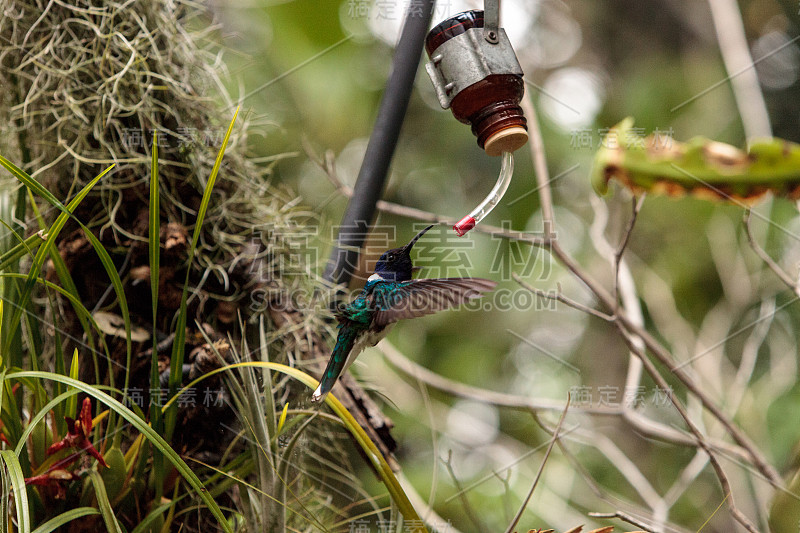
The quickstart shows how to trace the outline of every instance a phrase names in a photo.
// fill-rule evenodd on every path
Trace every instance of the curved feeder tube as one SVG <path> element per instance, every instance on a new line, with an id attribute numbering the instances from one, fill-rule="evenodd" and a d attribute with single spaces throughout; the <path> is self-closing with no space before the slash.
<path id="1" fill-rule="evenodd" d="M 491 212 L 504 196 L 510 184 L 514 168 L 513 155 L 507 151 L 502 153 L 502 160 L 500 173 L 497 182 L 486 198 L 474 209 L 452 227 L 458 236 L 463 236 Z"/>
<path id="2" fill-rule="evenodd" d="M 427 35 L 425 45 L 430 61 L 425 68 L 432 81 L 442 108 L 451 110 L 456 119 L 470 125 L 480 147 L 490 156 L 502 156 L 501 172 L 495 186 L 483 202 L 453 227 L 458 236 L 463 236 L 485 217 L 499 202 L 508 188 L 513 172 L 513 158 L 511 153 L 525 144 L 528 138 L 526 119 L 519 104 L 524 94 L 523 72 L 504 29 L 498 26 L 499 16 L 499 0 L 486 0 L 486 12 L 477 10 L 460 13 L 434 27 Z"/>

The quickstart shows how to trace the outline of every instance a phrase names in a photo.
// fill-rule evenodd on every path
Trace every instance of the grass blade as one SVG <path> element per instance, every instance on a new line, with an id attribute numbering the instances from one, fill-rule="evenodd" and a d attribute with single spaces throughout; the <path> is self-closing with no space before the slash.
<path id="1" fill-rule="evenodd" d="M 38 195 L 46 200 L 52 205 L 67 214 L 69 211 L 57 198 L 28 174 L 0 154 L 0 166 L 4 167 L 21 182 Z"/>
<path id="2" fill-rule="evenodd" d="M 188 262 L 182 294 L 180 309 L 178 317 L 170 362 L 169 397 L 173 396 L 181 383 L 185 346 L 185 332 L 187 321 L 187 301 L 190 270 L 202 229 L 202 225 L 209 205 L 213 189 L 231 133 L 239 111 L 238 107 L 227 130 L 204 191 L 194 228 L 192 240 L 188 253 Z M 173 408 L 165 413 L 165 433 L 169 441 L 173 431 L 177 414 L 177 410 Z"/>
<path id="3" fill-rule="evenodd" d="M 30 533 L 30 523 L 29 506 L 23 471 L 20 464 L 19 459 L 11 450 L 4 450 L 0 452 L 0 458 L 6 467 L 14 495 L 18 527 L 19 533 Z M 6 519 L 5 515 L 2 519 Z"/>
<path id="4" fill-rule="evenodd" d="M 32 254 L 34 248 L 46 240 L 45 235 L 41 232 L 37 232 L 26 239 L 22 240 L 0 256 L 0 271 L 8 270 L 13 265 L 22 257 L 27 254 Z M 13 229 L 11 235 L 17 236 Z M 3 226 L 9 227 L 4 222 Z"/>
<path id="5" fill-rule="evenodd" d="M 158 304 L 158 297 L 160 266 L 160 202 L 158 156 L 157 132 L 153 131 L 153 138 L 149 205 L 149 258 L 151 289 L 152 301 L 153 333 L 154 355 L 156 352 L 157 343 L 156 336 L 156 320 Z M 157 385 L 158 374 L 156 369 L 155 377 L 156 381 L 150 385 Z"/>
<path id="6" fill-rule="evenodd" d="M 149 204 L 149 257 L 151 292 L 152 321 L 153 327 L 152 335 L 153 345 L 151 365 L 151 389 L 159 388 L 158 356 L 157 319 L 160 267 L 160 203 L 158 157 L 157 131 L 153 131 L 151 174 Z M 157 405 L 153 404 L 151 411 L 151 418 L 155 425 L 156 416 L 161 412 Z"/>
<path id="7" fill-rule="evenodd" d="M 269 368 L 264 367 L 262 371 L 263 393 L 265 401 L 266 421 L 268 433 L 270 438 L 274 438 L 278 432 L 275 419 L 275 403 L 271 375 Z M 267 348 L 266 333 L 263 314 L 259 318 L 259 345 L 261 360 L 265 362 L 269 362 L 269 356 Z M 285 421 L 285 408 L 281 419 Z"/>
<path id="8" fill-rule="evenodd" d="M 3 423 L 6 434 L 11 442 L 15 442 L 19 437 L 23 431 L 22 420 L 19 414 L 21 412 L 15 393 L 14 395 L 12 384 L 6 378 L 7 374 L 5 369 L 0 370 L 0 384 L 2 387 L 0 390 L 0 416 L 3 416 Z"/>
<path id="9" fill-rule="evenodd" d="M 95 341 L 95 336 L 90 326 L 91 314 L 85 308 L 81 302 L 80 295 L 70 272 L 59 252 L 55 249 L 51 249 L 49 254 L 55 271 L 63 290 L 59 287 L 55 289 L 67 298 L 71 303 L 83 331 L 86 335 L 86 343 L 93 354 L 95 373 L 99 372 L 99 363 L 96 358 Z M 101 333 L 100 339 L 102 343 L 104 338 Z"/>
<path id="10" fill-rule="evenodd" d="M 3 520 L 0 520 L 0 533 L 7 533 L 11 529 L 9 508 L 11 497 L 11 489 L 7 473 L 4 468 L 0 468 L 0 516 Z"/>
<path id="11" fill-rule="evenodd" d="M 130 532 L 133 533 L 143 533 L 151 531 L 151 526 L 156 524 L 158 519 L 167 511 L 177 503 L 177 500 L 173 500 L 168 503 L 163 504 L 149 512 L 147 516 Z"/>
<path id="12" fill-rule="evenodd" d="M 71 303 L 76 315 L 83 326 L 83 330 L 87 338 L 85 345 L 91 353 L 96 373 L 98 372 L 98 366 L 97 351 L 94 345 L 94 331 L 100 332 L 100 343 L 104 351 L 107 360 L 112 361 L 109 349 L 107 343 L 104 338 L 104 333 L 92 315 L 84 306 L 77 295 L 77 289 L 70 289 L 69 285 L 74 287 L 67 271 L 66 277 L 61 277 L 61 281 L 66 287 L 62 287 L 42 278 L 37 278 L 37 282 L 54 291 L 58 292 Z M 18 273 L 0 273 L 0 278 L 27 279 L 27 275 Z M 58 265 L 63 264 L 60 255 L 53 256 L 56 271 L 59 271 Z M 63 366 L 63 361 L 57 361 L 57 368 Z M 64 372 L 57 372 L 63 375 Z M 77 379 L 77 375 L 72 376 Z M 57 347 L 61 345 L 56 343 Z"/>
<path id="13" fill-rule="evenodd" d="M 37 424 L 45 418 L 52 409 L 63 401 L 71 399 L 75 402 L 80 391 L 76 389 L 71 389 L 59 395 L 49 402 L 31 418 L 17 443 L 14 452 L 16 456 L 21 456 L 23 449 L 28 442 L 28 437 L 34 430 Z M 75 414 L 75 411 L 68 411 L 68 415 L 71 416 Z"/>
<path id="14" fill-rule="evenodd" d="M 97 501 L 100 512 L 104 520 L 107 531 L 113 533 L 123 533 L 115 516 L 110 502 L 108 498 L 104 483 L 102 478 L 96 470 L 92 470 L 89 474 L 91 480 L 94 488 Z"/>
<path id="15" fill-rule="evenodd" d="M 156 390 L 160 388 L 158 361 L 158 349 L 157 320 L 160 268 L 160 200 L 158 154 L 157 130 L 153 133 L 151 175 L 149 197 L 149 240 L 148 244 L 150 273 L 152 317 L 152 351 L 150 371 L 150 390 Z M 164 474 L 163 457 L 154 451 L 153 460 L 153 465 L 155 492 L 155 501 L 161 501 Z M 151 402 L 149 411 L 152 427 L 158 431 L 163 431 L 162 412 L 157 402 Z"/>
<path id="16" fill-rule="evenodd" d="M 100 514 L 96 508 L 88 507 L 80 507 L 65 512 L 49 520 L 35 529 L 32 533 L 50 533 L 76 519 L 86 516 Z"/>
<path id="17" fill-rule="evenodd" d="M 9 324 L 9 331 L 4 332 L 8 339 L 13 338 L 20 321 L 22 311 L 32 291 L 37 278 L 51 247 L 55 242 L 60 232 L 73 212 L 98 181 L 110 171 L 115 165 L 111 165 L 103 171 L 85 186 L 66 207 L 66 211 L 62 212 L 53 224 L 48 232 L 47 240 L 38 250 L 30 269 L 27 280 L 24 286 Z M 6 348 L 10 347 L 10 340 L 6 340 Z"/>
<path id="18" fill-rule="evenodd" d="M 117 301 L 123 320 L 125 328 L 126 354 L 126 367 L 123 389 L 123 402 L 128 393 L 132 353 L 131 326 L 131 319 L 122 281 L 118 273 L 115 265 L 111 257 L 97 237 L 83 223 L 79 223 L 85 234 L 98 256 L 111 282 L 117 297 Z M 122 435 L 122 431 L 114 431 L 113 445 L 120 446 Z M 114 388 L 113 370 L 109 370 L 110 385 Z M 109 427 L 115 426 L 113 418 L 109 420 Z"/>
<path id="19" fill-rule="evenodd" d="M 70 366 L 70 370 L 69 377 L 72 379 L 77 381 L 79 376 L 80 360 L 79 354 L 77 348 L 74 351 Z M 66 410 L 67 416 L 76 417 L 77 415 L 77 397 L 73 396 L 68 399 L 66 405 Z"/>

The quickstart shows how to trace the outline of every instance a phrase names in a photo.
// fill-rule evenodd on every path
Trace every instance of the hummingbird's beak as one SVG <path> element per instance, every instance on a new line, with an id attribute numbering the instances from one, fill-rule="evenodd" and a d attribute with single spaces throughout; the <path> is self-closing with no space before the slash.
<path id="1" fill-rule="evenodd" d="M 407 253 L 410 251 L 413 246 L 417 241 L 423 235 L 429 230 L 435 226 L 435 224 L 432 224 L 420 231 L 408 244 L 403 247 L 403 251 Z"/>

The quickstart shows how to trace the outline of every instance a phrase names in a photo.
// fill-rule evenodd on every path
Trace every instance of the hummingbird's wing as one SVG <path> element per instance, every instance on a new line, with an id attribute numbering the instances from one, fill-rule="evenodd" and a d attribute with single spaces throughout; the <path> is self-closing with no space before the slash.
<path id="1" fill-rule="evenodd" d="M 479 297 L 495 288 L 496 282 L 480 278 L 437 278 L 433 279 L 420 279 L 394 284 L 387 284 L 386 290 L 377 289 L 373 292 L 374 312 L 372 326 L 384 326 L 402 319 L 412 318 L 434 313 L 446 309 L 457 306 L 468 300 Z"/>

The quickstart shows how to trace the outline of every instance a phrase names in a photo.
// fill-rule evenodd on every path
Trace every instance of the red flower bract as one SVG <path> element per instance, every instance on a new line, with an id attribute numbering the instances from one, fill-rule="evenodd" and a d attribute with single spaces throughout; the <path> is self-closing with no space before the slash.
<path id="1" fill-rule="evenodd" d="M 75 448 L 85 451 L 97 459 L 102 466 L 108 467 L 108 464 L 91 443 L 89 436 L 92 430 L 91 399 L 87 397 L 83 402 L 82 407 L 77 420 L 69 417 L 64 417 L 68 425 L 68 434 L 60 441 L 55 443 L 48 448 L 47 454 L 51 455 L 65 448 Z"/>

